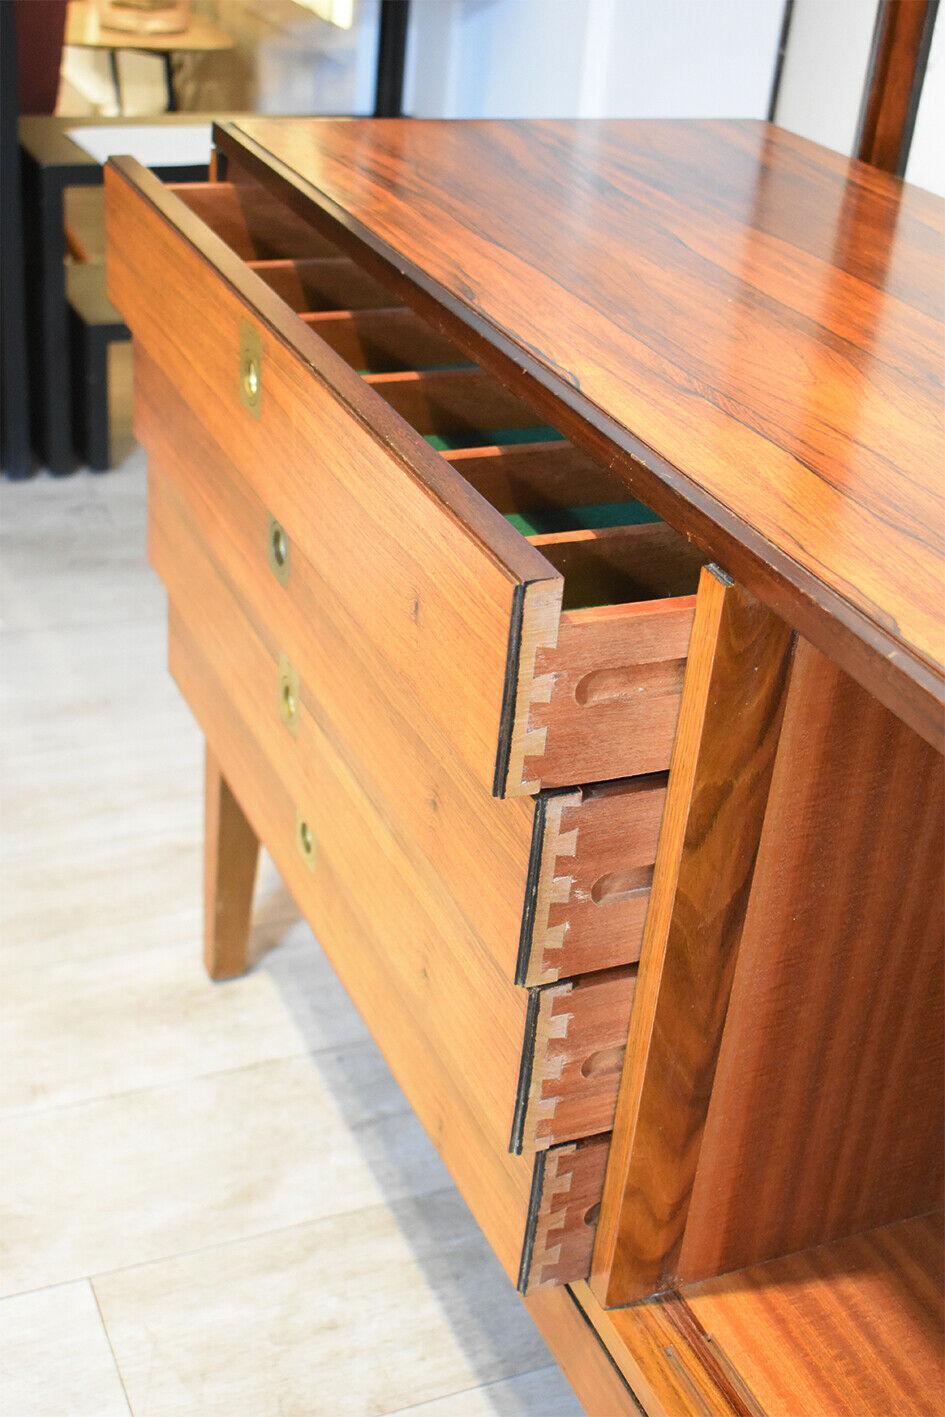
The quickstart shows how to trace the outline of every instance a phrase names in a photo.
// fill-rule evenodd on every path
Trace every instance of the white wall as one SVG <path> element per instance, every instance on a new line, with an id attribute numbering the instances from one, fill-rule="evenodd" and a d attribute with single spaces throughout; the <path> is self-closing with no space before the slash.
<path id="1" fill-rule="evenodd" d="M 906 179 L 945 197 L 945 22 L 941 9 L 937 17 L 906 170 Z"/>
<path id="2" fill-rule="evenodd" d="M 414 0 L 411 11 L 404 109 L 416 116 L 468 117 L 709 116 L 765 117 L 783 10 L 783 0 Z"/>
<path id="3" fill-rule="evenodd" d="M 788 44 L 781 79 L 775 121 L 783 127 L 848 155 L 854 145 L 877 11 L 876 0 L 795 0 Z"/>

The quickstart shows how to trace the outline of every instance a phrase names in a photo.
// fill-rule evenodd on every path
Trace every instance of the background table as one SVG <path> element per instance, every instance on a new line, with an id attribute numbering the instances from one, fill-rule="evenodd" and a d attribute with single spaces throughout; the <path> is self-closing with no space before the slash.
<path id="1" fill-rule="evenodd" d="M 187 28 L 178 32 L 146 34 L 106 28 L 101 25 L 96 7 L 84 0 L 71 0 L 68 9 L 64 41 L 66 45 L 83 48 L 104 49 L 109 52 L 112 73 L 119 113 L 123 110 L 117 56 L 119 50 L 130 50 L 158 54 L 163 59 L 168 111 L 175 112 L 177 108 L 172 59 L 173 54 L 178 52 L 201 53 L 224 51 L 233 48 L 234 40 L 228 33 L 202 15 L 194 13 Z"/>

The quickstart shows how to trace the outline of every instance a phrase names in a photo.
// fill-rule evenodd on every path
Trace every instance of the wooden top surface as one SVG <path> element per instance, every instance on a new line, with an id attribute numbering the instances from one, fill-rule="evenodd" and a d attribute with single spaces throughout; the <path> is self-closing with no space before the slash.
<path id="1" fill-rule="evenodd" d="M 945 1379 L 942 1214 L 938 1212 L 853 1236 L 618 1309 L 601 1309 L 585 1282 L 573 1287 L 576 1298 L 652 1417 L 893 1417 L 941 1417 Z"/>
<path id="2" fill-rule="evenodd" d="M 472 334 L 482 361 L 545 405 L 555 396 L 562 430 L 617 465 L 641 496 L 922 732 L 940 745 L 945 657 L 945 490 L 942 427 L 944 202 L 878 171 L 759 122 L 631 121 L 452 122 L 399 120 L 276 119 L 257 116 L 217 132 L 218 142 L 299 208 L 315 203 L 350 241 L 365 244 Z"/>
<path id="3" fill-rule="evenodd" d="M 183 52 L 208 52 L 231 49 L 235 39 L 211 20 L 197 12 L 192 14 L 187 28 L 177 32 L 147 33 L 104 27 L 100 22 L 99 12 L 94 5 L 83 0 L 70 0 L 67 11 L 64 43 L 69 46 L 93 48 L 150 50 L 158 53 Z"/>

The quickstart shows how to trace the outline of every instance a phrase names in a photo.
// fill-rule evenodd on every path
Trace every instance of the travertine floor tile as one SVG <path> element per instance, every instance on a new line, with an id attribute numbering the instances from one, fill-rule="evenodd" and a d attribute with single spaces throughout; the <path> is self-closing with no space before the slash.
<path id="1" fill-rule="evenodd" d="M 266 1061 L 367 1040 L 370 1036 L 307 927 L 301 922 L 272 931 L 280 951 L 242 978 L 217 985 L 209 980 L 201 963 L 199 939 L 193 930 L 175 938 L 169 930 L 165 950 L 128 951 L 105 962 L 97 958 L 48 965 L 39 988 L 33 971 L 24 968 L 8 976 L 4 989 L 6 1018 L 0 1072 L 0 1117 L 38 1107 L 58 1106 L 178 1081 Z"/>
<path id="2" fill-rule="evenodd" d="M 90 1284 L 84 1281 L 0 1300 L 0 1411 L 7 1417 L 127 1417 L 129 1409 Z"/>
<path id="3" fill-rule="evenodd" d="M 442 1187 L 448 1176 L 373 1045 L 356 1045 L 334 1052 L 264 1064 L 155 1089 L 0 1120 L 0 1293 L 8 1294 L 155 1259 Z"/>
<path id="4" fill-rule="evenodd" d="M 257 892 L 250 977 L 219 987 L 206 982 L 200 967 L 202 748 L 201 736 L 166 671 L 164 593 L 146 564 L 144 458 L 138 451 L 116 475 L 0 485 L 0 756 L 4 777 L 0 825 L 0 964 L 7 985 L 0 1071 L 0 1278 L 0 1322 L 0 1413 L 8 1417 L 109 1417 L 128 1408 L 86 1276 L 95 1275 L 129 1375 L 133 1413 L 277 1417 L 418 1410 L 432 1417 L 575 1417 L 575 1402 L 412 1115 L 264 853 Z"/>
<path id="5" fill-rule="evenodd" d="M 583 1410 L 557 1367 L 553 1365 L 514 1377 L 404 1409 L 395 1417 L 540 1417 L 583 1417 Z M 607 1417 L 600 1412 L 590 1417 Z"/>
<path id="6" fill-rule="evenodd" d="M 371 1417 L 439 1397 L 444 1412 L 456 1410 L 452 1394 L 547 1364 L 547 1352 L 458 1196 L 451 1190 L 416 1200 L 399 1202 L 178 1259 L 97 1279 L 95 1288 L 135 1417 L 267 1417 L 279 1413 L 321 1417 Z"/>
<path id="7" fill-rule="evenodd" d="M 142 449 L 136 449 L 121 468 L 103 479 L 84 473 L 63 480 L 42 476 L 23 484 L 0 480 L 0 623 L 3 629 L 32 629 L 55 626 L 98 625 L 104 629 L 117 622 L 159 620 L 163 614 L 164 596 L 157 578 L 146 566 L 144 474 L 145 460 Z"/>

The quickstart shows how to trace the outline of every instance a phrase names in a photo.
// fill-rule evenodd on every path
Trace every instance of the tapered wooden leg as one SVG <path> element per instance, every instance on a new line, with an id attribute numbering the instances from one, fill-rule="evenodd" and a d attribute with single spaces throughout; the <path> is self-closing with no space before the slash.
<path id="1" fill-rule="evenodd" d="M 253 894 L 259 849 L 258 839 L 231 791 L 208 744 L 205 754 L 204 924 L 204 960 L 207 971 L 213 979 L 233 978 L 246 970 Z"/>

